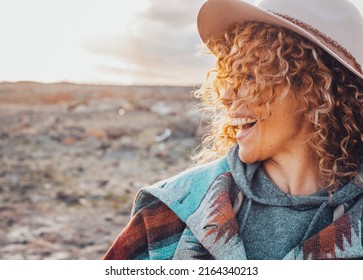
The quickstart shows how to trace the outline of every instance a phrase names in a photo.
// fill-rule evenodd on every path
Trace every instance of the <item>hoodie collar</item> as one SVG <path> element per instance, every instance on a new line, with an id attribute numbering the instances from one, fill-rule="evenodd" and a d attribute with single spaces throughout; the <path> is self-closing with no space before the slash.
<path id="1" fill-rule="evenodd" d="M 312 195 L 300 196 L 295 196 L 284 193 L 274 184 L 265 172 L 260 161 L 252 164 L 246 164 L 241 161 L 238 156 L 238 145 L 234 146 L 228 154 L 228 161 L 232 175 L 237 186 L 243 193 L 247 200 L 251 200 L 264 205 L 276 206 L 293 207 L 302 210 L 319 207 L 323 204 L 327 206 L 335 207 L 351 200 L 363 193 L 363 188 L 361 188 L 352 182 L 338 189 L 332 196 L 325 190 L 319 191 Z"/>

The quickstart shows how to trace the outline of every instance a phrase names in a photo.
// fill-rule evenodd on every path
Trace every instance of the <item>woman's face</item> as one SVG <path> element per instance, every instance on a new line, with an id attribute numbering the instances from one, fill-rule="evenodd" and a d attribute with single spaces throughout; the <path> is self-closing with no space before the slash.
<path id="1" fill-rule="evenodd" d="M 233 109 L 233 103 L 231 107 L 230 115 L 236 128 L 236 140 L 239 147 L 239 158 L 246 163 L 252 163 L 271 159 L 274 160 L 285 159 L 282 157 L 294 155 L 299 149 L 306 148 L 304 141 L 306 141 L 306 131 L 303 119 L 299 111 L 302 107 L 301 103 L 293 96 L 293 92 L 289 92 L 286 97 L 282 98 L 277 97 L 270 105 L 269 110 L 266 105 L 251 104 L 238 109 Z M 282 84 L 274 88 L 275 95 L 280 97 L 285 87 Z M 232 98 L 232 91 L 227 91 L 223 98 L 225 100 Z M 239 94 L 248 94 L 248 89 L 240 88 Z M 233 102 L 238 102 L 238 95 Z M 262 93 L 261 99 L 265 99 Z"/>

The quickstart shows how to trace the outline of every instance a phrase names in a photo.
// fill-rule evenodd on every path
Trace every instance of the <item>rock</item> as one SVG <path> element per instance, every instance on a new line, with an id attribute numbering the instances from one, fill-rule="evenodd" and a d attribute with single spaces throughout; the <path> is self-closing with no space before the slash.
<path id="1" fill-rule="evenodd" d="M 198 128 L 198 124 L 189 120 L 182 120 L 175 118 L 169 122 L 169 126 L 172 131 L 172 133 L 173 137 L 178 138 L 183 138 L 194 137 Z"/>
<path id="2" fill-rule="evenodd" d="M 60 234 L 59 234 L 55 232 L 43 232 L 38 235 L 44 240 L 51 243 L 59 243 L 61 242 L 61 238 Z"/>
<path id="3" fill-rule="evenodd" d="M 121 146 L 126 148 L 130 148 L 134 147 L 134 143 L 132 138 L 128 136 L 123 136 L 120 140 L 120 142 L 119 142 Z"/>
<path id="4" fill-rule="evenodd" d="M 70 145 L 74 144 L 77 140 L 74 138 L 70 137 L 66 137 L 64 138 L 63 138 L 62 142 L 66 145 Z"/>
<path id="5" fill-rule="evenodd" d="M 152 128 L 147 128 L 139 133 L 136 140 L 137 140 L 136 142 L 138 146 L 138 147 L 143 149 L 148 148 L 154 143 L 155 143 L 155 137 L 160 134 L 159 130 L 160 130 L 159 128 L 151 127 Z"/>
<path id="6" fill-rule="evenodd" d="M 112 110 L 116 107 L 114 106 L 118 107 L 116 106 L 114 101 L 110 101 L 112 102 L 105 102 L 99 103 L 99 101 L 96 105 L 95 110 L 99 111 L 97 112 L 101 112 L 114 111 Z"/>
<path id="7" fill-rule="evenodd" d="M 47 260 L 68 260 L 72 259 L 72 257 L 71 253 L 67 252 L 52 252 L 50 255 L 42 259 Z"/>
<path id="8" fill-rule="evenodd" d="M 107 127 L 105 131 L 107 135 L 108 138 L 112 140 L 115 140 L 120 138 L 125 134 L 125 130 L 121 127 Z"/>
<path id="9" fill-rule="evenodd" d="M 56 199 L 64 202 L 68 205 L 72 205 L 79 204 L 80 202 L 80 197 L 76 195 L 64 193 L 63 191 L 58 191 L 56 195 Z"/>
<path id="10" fill-rule="evenodd" d="M 134 188 L 139 189 L 145 185 L 141 182 L 139 181 L 132 181 L 130 184 L 130 186 Z"/>
<path id="11" fill-rule="evenodd" d="M 85 103 L 75 103 L 77 104 L 73 104 L 69 106 L 68 105 L 68 110 L 72 110 L 73 112 L 78 113 L 87 112 L 89 109 L 88 105 Z"/>
<path id="12" fill-rule="evenodd" d="M 151 106 L 150 110 L 151 112 L 159 114 L 160 116 L 164 116 L 171 115 L 173 113 L 173 109 L 168 105 L 164 102 L 160 101 L 162 102 L 157 102 L 157 103 Z"/>
<path id="13" fill-rule="evenodd" d="M 111 147 L 110 143 L 107 142 L 109 141 L 102 140 L 97 147 L 98 150 L 105 151 Z"/>
<path id="14" fill-rule="evenodd" d="M 103 140 L 107 139 L 107 134 L 105 130 L 101 129 L 88 128 L 87 130 L 86 128 L 86 134 L 92 137 L 94 137 L 100 139 L 105 139 Z"/>
<path id="15" fill-rule="evenodd" d="M 85 133 L 85 129 L 83 127 L 75 126 L 68 126 L 70 127 L 65 127 L 59 130 L 54 131 L 51 131 L 51 137 L 52 139 L 65 144 L 68 145 L 72 144 L 76 142 L 84 139 L 86 135 Z"/>
<path id="16" fill-rule="evenodd" d="M 166 140 L 172 135 L 172 131 L 168 128 L 166 129 L 162 133 L 155 136 L 155 141 L 158 142 L 162 142 Z"/>
<path id="17" fill-rule="evenodd" d="M 28 237 L 30 230 L 29 226 L 27 226 L 21 225 L 23 226 L 19 226 L 12 228 L 12 230 L 7 234 L 7 238 L 9 242 L 14 243 L 20 244 L 24 244 L 28 243 Z"/>

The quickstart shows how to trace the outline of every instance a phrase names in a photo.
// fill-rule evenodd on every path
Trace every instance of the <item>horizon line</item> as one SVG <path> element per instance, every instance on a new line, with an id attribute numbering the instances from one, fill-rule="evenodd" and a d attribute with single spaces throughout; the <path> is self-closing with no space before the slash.
<path id="1" fill-rule="evenodd" d="M 9 84 L 28 84 L 49 85 L 66 85 L 87 86 L 101 86 L 122 87 L 199 87 L 202 85 L 200 84 L 189 84 L 181 85 L 175 84 L 177 85 L 169 84 L 127 84 L 99 83 L 83 83 L 67 81 L 47 82 L 34 81 L 28 80 L 10 81 L 4 80 L 0 80 L 0 85 Z"/>

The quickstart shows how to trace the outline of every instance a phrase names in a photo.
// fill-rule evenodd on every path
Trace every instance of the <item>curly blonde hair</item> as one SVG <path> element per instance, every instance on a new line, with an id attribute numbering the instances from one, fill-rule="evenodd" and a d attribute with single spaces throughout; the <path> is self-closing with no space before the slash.
<path id="1" fill-rule="evenodd" d="M 199 163 L 209 161 L 226 154 L 230 148 L 236 144 L 236 130 L 228 114 L 229 106 L 223 99 L 224 91 L 232 89 L 236 94 L 241 86 L 248 85 L 249 91 L 248 96 L 238 97 L 239 106 L 244 106 L 253 102 L 259 102 L 260 106 L 269 106 L 276 98 L 284 98 L 288 93 L 303 100 L 304 107 L 300 112 L 303 117 L 310 125 L 309 137 L 306 142 L 310 149 L 315 152 L 319 162 L 319 170 L 323 178 L 324 183 L 332 192 L 341 185 L 353 180 L 362 185 L 363 180 L 359 173 L 363 162 L 363 87 L 362 82 L 322 49 L 299 35 L 282 28 L 258 22 L 248 22 L 242 25 L 236 26 L 222 38 L 209 40 L 207 44 L 209 48 L 216 57 L 215 69 L 208 72 L 204 86 L 194 94 L 202 101 L 203 108 L 209 112 L 211 117 L 209 131 L 203 140 L 201 150 L 192 158 Z M 274 91 L 274 87 L 279 84 L 286 85 L 286 90 L 278 97 Z M 260 92 L 269 92 L 268 99 L 261 102 Z"/>

